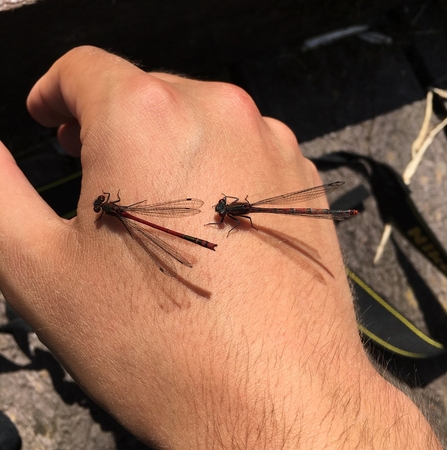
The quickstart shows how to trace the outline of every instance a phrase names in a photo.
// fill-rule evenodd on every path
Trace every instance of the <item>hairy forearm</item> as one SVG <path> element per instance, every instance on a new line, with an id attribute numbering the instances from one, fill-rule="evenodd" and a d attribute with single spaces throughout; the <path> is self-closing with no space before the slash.
<path id="1" fill-rule="evenodd" d="M 384 380 L 364 361 L 365 366 L 360 371 L 354 360 L 352 370 L 346 370 L 341 367 L 344 363 L 333 365 L 334 369 L 319 371 L 318 366 L 327 368 L 327 359 L 335 360 L 345 355 L 329 356 L 311 369 L 312 364 L 302 365 L 303 361 L 297 361 L 295 366 L 280 350 L 270 353 L 271 360 L 259 354 L 247 354 L 244 348 L 235 358 L 230 358 L 225 369 L 218 373 L 215 368 L 209 367 L 210 379 L 200 379 L 201 390 L 193 399 L 196 423 L 191 427 L 190 446 L 185 441 L 177 448 L 288 449 L 377 449 L 429 449 L 441 448 L 431 428 L 417 407 L 403 394 Z"/>

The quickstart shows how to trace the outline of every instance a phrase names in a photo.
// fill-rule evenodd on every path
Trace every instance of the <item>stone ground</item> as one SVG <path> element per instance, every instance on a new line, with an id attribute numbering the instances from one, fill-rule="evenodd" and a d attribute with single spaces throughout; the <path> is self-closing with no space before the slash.
<path id="1" fill-rule="evenodd" d="M 382 31 L 393 39 L 391 44 L 374 45 L 354 36 L 303 54 L 298 42 L 287 43 L 265 52 L 259 52 L 214 68 L 207 76 L 237 83 L 251 94 L 263 114 L 278 118 L 291 127 L 299 139 L 303 153 L 310 158 L 341 150 L 354 151 L 390 165 L 401 173 L 409 160 L 411 146 L 419 131 L 424 114 L 426 93 L 429 86 L 447 87 L 447 39 L 445 33 L 447 14 L 443 2 L 415 2 L 402 9 L 390 9 L 377 20 L 377 31 Z M 23 338 L 0 334 L 0 409 L 6 412 L 19 428 L 25 449 L 130 449 L 145 448 L 130 436 L 84 395 L 31 332 L 29 340 L 31 352 L 28 356 L 21 350 L 28 348 Z M 434 319 L 424 308 L 424 300 L 415 295 L 399 262 L 395 247 L 389 243 L 379 264 L 373 265 L 373 260 L 383 227 L 374 197 L 370 196 L 361 215 L 340 224 L 337 229 L 347 264 L 419 328 L 434 338 L 446 343 L 447 280 L 395 232 L 395 238 L 398 246 L 432 290 L 441 311 Z M 410 186 L 415 203 L 442 243 L 447 243 L 445 196 L 447 185 L 447 136 L 441 132 L 430 147 Z M 440 434 L 447 438 L 447 366 L 444 360 L 425 362 L 424 370 L 434 375 L 416 387 L 411 383 L 403 387 L 439 425 Z M 347 168 L 321 173 L 325 182 L 346 180 L 346 191 L 361 183 L 368 186 L 366 181 Z M 438 100 L 433 125 L 446 116 L 446 105 Z M 5 301 L 0 301 L 0 325 L 8 321 Z M 400 380 L 406 381 L 414 375 L 411 368 L 401 369 Z M 25 158 L 22 163 L 27 170 L 34 164 Z"/>

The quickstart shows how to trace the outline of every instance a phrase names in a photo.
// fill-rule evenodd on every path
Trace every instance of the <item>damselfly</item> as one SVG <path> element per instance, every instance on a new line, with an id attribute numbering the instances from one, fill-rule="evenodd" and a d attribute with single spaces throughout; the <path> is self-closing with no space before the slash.
<path id="1" fill-rule="evenodd" d="M 145 200 L 126 206 L 117 204 L 120 202 L 119 191 L 117 195 L 117 200 L 109 201 L 110 197 L 110 193 L 103 192 L 104 195 L 99 195 L 93 203 L 93 208 L 96 213 L 101 213 L 100 217 L 96 220 L 100 220 L 103 214 L 114 216 L 120 220 L 131 235 L 141 246 L 148 254 L 163 273 L 172 276 L 176 276 L 176 270 L 172 263 L 172 259 L 176 260 L 180 263 L 189 267 L 193 267 L 178 251 L 164 241 L 154 233 L 144 228 L 141 224 L 180 238 L 209 249 L 214 250 L 217 245 L 201 239 L 174 231 L 142 219 L 134 215 L 135 214 L 159 217 L 181 217 L 194 215 L 200 213 L 200 208 L 203 204 L 203 201 L 197 199 L 191 198 L 149 205 L 144 204 Z"/>
<path id="2" fill-rule="evenodd" d="M 353 209 L 343 210 L 326 209 L 304 208 L 291 208 L 261 207 L 265 205 L 280 205 L 298 203 L 321 197 L 333 191 L 344 184 L 343 180 L 299 191 L 281 195 L 258 201 L 254 203 L 250 203 L 247 198 L 243 202 L 239 202 L 239 198 L 224 195 L 215 206 L 215 210 L 221 217 L 220 223 L 222 223 L 226 215 L 236 222 L 236 225 L 230 230 L 228 234 L 240 225 L 240 220 L 236 217 L 241 217 L 249 219 L 252 227 L 256 229 L 249 214 L 256 213 L 264 213 L 292 215 L 337 220 L 343 220 L 358 214 L 358 211 Z M 232 203 L 227 203 L 227 199 L 233 199 Z"/>

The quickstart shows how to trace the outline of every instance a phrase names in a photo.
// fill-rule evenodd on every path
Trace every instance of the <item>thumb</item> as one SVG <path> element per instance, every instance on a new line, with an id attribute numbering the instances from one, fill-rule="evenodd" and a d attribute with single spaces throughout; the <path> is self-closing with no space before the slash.
<path id="1" fill-rule="evenodd" d="M 51 233 L 54 237 L 55 228 L 64 223 L 43 200 L 31 185 L 17 165 L 13 157 L 4 145 L 0 141 L 0 270 L 0 290 L 5 289 L 4 284 L 9 277 L 18 277 L 17 270 L 27 269 L 20 266 L 22 257 L 26 251 L 41 251 L 43 242 L 51 243 Z"/>

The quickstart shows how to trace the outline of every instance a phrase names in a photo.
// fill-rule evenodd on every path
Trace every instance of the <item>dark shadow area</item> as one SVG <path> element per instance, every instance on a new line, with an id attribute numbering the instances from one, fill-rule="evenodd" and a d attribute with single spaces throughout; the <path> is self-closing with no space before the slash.
<path id="1" fill-rule="evenodd" d="M 447 13 L 436 1 L 408 2 L 400 7 L 390 6 L 387 13 L 366 22 L 371 28 L 392 38 L 392 45 L 374 45 L 354 36 L 305 52 L 301 52 L 301 45 L 285 45 L 278 51 L 262 55 L 232 66 L 233 79 L 251 94 L 263 115 L 274 117 L 286 123 L 295 133 L 301 143 L 387 113 L 425 98 L 427 88 L 434 85 L 440 87 L 447 86 L 447 75 L 441 55 L 447 53 L 446 23 Z M 445 117 L 445 108 L 438 103 L 436 111 Z"/>
<path id="2" fill-rule="evenodd" d="M 437 378 L 445 373 L 447 368 L 447 356 L 445 355 L 427 359 L 417 359 L 407 358 L 387 351 L 375 344 L 370 340 L 364 338 L 364 344 L 368 352 L 378 365 L 411 388 L 420 388 L 425 387 Z"/>
<path id="3" fill-rule="evenodd" d="M 22 441 L 18 430 L 13 422 L 7 415 L 0 411 L 0 449 L 5 450 L 20 450 L 22 447 Z"/>
<path id="4" fill-rule="evenodd" d="M 389 59 L 391 73 L 395 60 L 403 57 L 398 50 L 401 44 L 407 45 L 416 26 L 411 23 L 424 1 L 412 1 L 404 6 L 398 1 L 386 1 L 322 0 L 316 8 L 313 1 L 271 0 L 212 1 L 204 3 L 196 0 L 185 3 L 178 0 L 163 2 L 131 0 L 109 1 L 42 0 L 33 5 L 0 13 L 0 36 L 2 60 L 0 76 L 0 90 L 2 97 L 0 108 L 0 136 L 13 152 L 24 147 L 36 131 L 25 107 L 25 101 L 30 88 L 55 60 L 74 47 L 81 45 L 94 45 L 111 51 L 130 59 L 146 70 L 162 70 L 177 71 L 192 76 L 233 81 L 228 67 L 256 56 L 272 53 L 276 55 L 264 68 L 268 77 L 271 68 L 278 68 L 286 84 L 298 86 L 301 91 L 314 98 L 315 107 L 305 102 L 318 116 L 326 112 L 317 108 L 318 100 L 327 95 L 350 108 L 350 115 L 337 114 L 338 119 L 332 124 L 319 123 L 318 128 L 306 126 L 315 119 L 307 116 L 304 128 L 307 134 L 299 137 L 303 140 L 359 119 L 355 114 L 360 112 L 362 119 L 414 101 L 414 95 L 402 95 L 391 104 L 384 103 L 374 110 L 367 106 L 370 84 L 367 76 L 377 57 Z M 394 44 L 381 55 L 381 47 L 369 44 L 359 45 L 360 41 L 354 37 L 346 52 L 337 44 L 305 53 L 299 52 L 305 38 L 364 22 L 373 29 L 387 33 L 394 39 Z M 359 93 L 355 99 L 345 102 L 346 91 Z M 261 104 L 261 108 L 267 115 L 272 108 Z M 268 87 L 260 78 L 258 85 Z M 280 110 L 276 117 L 283 119 Z M 397 26 L 399 34 L 393 31 Z M 244 85 L 243 77 L 238 77 Z"/>
<path id="5" fill-rule="evenodd" d="M 418 305 L 424 316 L 425 321 L 431 336 L 445 346 L 447 346 L 447 316 L 445 310 L 434 293 L 427 284 L 410 261 L 402 251 L 394 238 L 391 239 L 396 255 L 397 259 L 403 271 L 417 301 Z"/>
<path id="6" fill-rule="evenodd" d="M 365 336 L 363 336 L 364 343 L 370 354 L 383 369 L 391 373 L 395 377 L 412 388 L 426 387 L 433 381 L 447 372 L 447 357 L 445 353 L 438 356 L 427 358 L 411 358 L 399 355 L 388 351 Z M 412 290 L 430 332 L 430 336 L 446 346 L 446 334 L 447 320 L 445 311 L 434 294 L 402 251 L 394 239 L 391 239 L 399 263 Z M 389 330 L 390 335 L 397 331 Z"/>
<path id="7" fill-rule="evenodd" d="M 288 125 L 294 132 L 301 143 L 387 113 L 425 97 L 425 92 L 420 88 L 404 55 L 398 46 L 373 46 L 354 36 L 341 42 L 304 53 L 299 52 L 295 49 L 287 50 L 283 55 L 273 54 L 251 59 L 234 68 L 234 76 L 238 84 L 245 88 L 254 99 L 262 114 L 279 119 Z M 401 73 L 405 70 L 404 79 L 394 76 L 397 72 Z"/>

